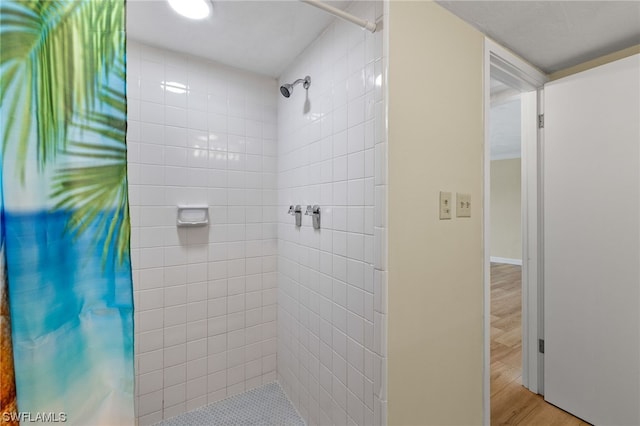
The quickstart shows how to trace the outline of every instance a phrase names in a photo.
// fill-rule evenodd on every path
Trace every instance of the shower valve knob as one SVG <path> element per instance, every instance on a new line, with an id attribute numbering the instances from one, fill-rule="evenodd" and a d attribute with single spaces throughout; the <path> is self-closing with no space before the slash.
<path id="1" fill-rule="evenodd" d="M 320 206 L 318 205 L 308 205 L 306 211 L 305 215 L 310 215 L 312 216 L 312 220 L 313 228 L 316 229 L 320 229 Z"/>
<path id="2" fill-rule="evenodd" d="M 292 204 L 289 209 L 288 214 L 293 215 L 295 218 L 295 223 L 296 227 L 300 227 L 302 223 L 302 213 L 301 206 L 296 204 L 295 208 Z"/>

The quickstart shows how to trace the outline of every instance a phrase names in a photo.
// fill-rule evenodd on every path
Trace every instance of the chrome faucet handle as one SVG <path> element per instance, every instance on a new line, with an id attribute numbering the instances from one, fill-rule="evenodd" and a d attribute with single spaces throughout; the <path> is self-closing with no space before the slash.
<path id="1" fill-rule="evenodd" d="M 309 205 L 308 204 L 307 209 L 305 214 L 308 215 L 312 216 L 312 220 L 313 228 L 316 229 L 320 229 L 320 206 L 318 205 Z"/>
<path id="2" fill-rule="evenodd" d="M 293 206 L 295 205 L 290 205 L 288 212 L 288 214 L 294 216 L 295 218 L 295 223 L 298 228 L 302 225 L 302 213 L 301 206 L 299 205 Z"/>

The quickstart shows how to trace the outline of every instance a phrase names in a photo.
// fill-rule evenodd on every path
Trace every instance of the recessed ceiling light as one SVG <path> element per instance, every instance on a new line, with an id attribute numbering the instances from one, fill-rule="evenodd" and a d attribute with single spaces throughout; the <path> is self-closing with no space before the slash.
<path id="1" fill-rule="evenodd" d="M 210 0 L 168 0 L 171 7 L 179 14 L 188 18 L 196 20 L 203 19 L 209 16 L 211 12 Z"/>

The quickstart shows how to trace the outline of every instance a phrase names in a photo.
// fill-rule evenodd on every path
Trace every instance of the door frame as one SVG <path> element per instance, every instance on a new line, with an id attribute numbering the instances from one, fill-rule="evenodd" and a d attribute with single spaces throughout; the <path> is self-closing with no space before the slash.
<path id="1" fill-rule="evenodd" d="M 542 225 L 542 180 L 541 165 L 542 132 L 538 128 L 537 116 L 542 112 L 542 88 L 548 80 L 547 75 L 510 51 L 489 38 L 485 36 L 484 45 L 484 71 L 483 75 L 484 97 L 484 141 L 483 224 L 484 257 L 483 292 L 484 299 L 483 352 L 483 425 L 490 425 L 490 316 L 491 312 L 490 297 L 491 278 L 490 273 L 490 160 L 489 128 L 490 110 L 490 78 L 494 77 L 514 88 L 519 89 L 522 94 L 521 109 L 522 143 L 521 176 L 522 202 L 521 206 L 522 222 L 521 230 L 522 238 L 522 359 L 523 363 L 522 374 L 523 385 L 535 393 L 541 393 L 543 388 L 542 377 L 543 360 L 542 354 L 538 354 L 538 339 L 542 337 L 543 326 L 542 303 Z"/>

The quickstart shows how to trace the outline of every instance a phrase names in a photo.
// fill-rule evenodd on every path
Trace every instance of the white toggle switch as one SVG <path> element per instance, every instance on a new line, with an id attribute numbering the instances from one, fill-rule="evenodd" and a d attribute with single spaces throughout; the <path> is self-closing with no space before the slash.
<path id="1" fill-rule="evenodd" d="M 457 193 L 456 202 L 456 207 L 457 217 L 471 217 L 471 194 L 465 194 Z"/>
<path id="2" fill-rule="evenodd" d="M 441 220 L 446 219 L 451 219 L 452 197 L 452 192 L 444 192 L 440 191 L 440 202 L 439 207 L 440 205 L 439 212 L 440 212 L 439 217 Z"/>

